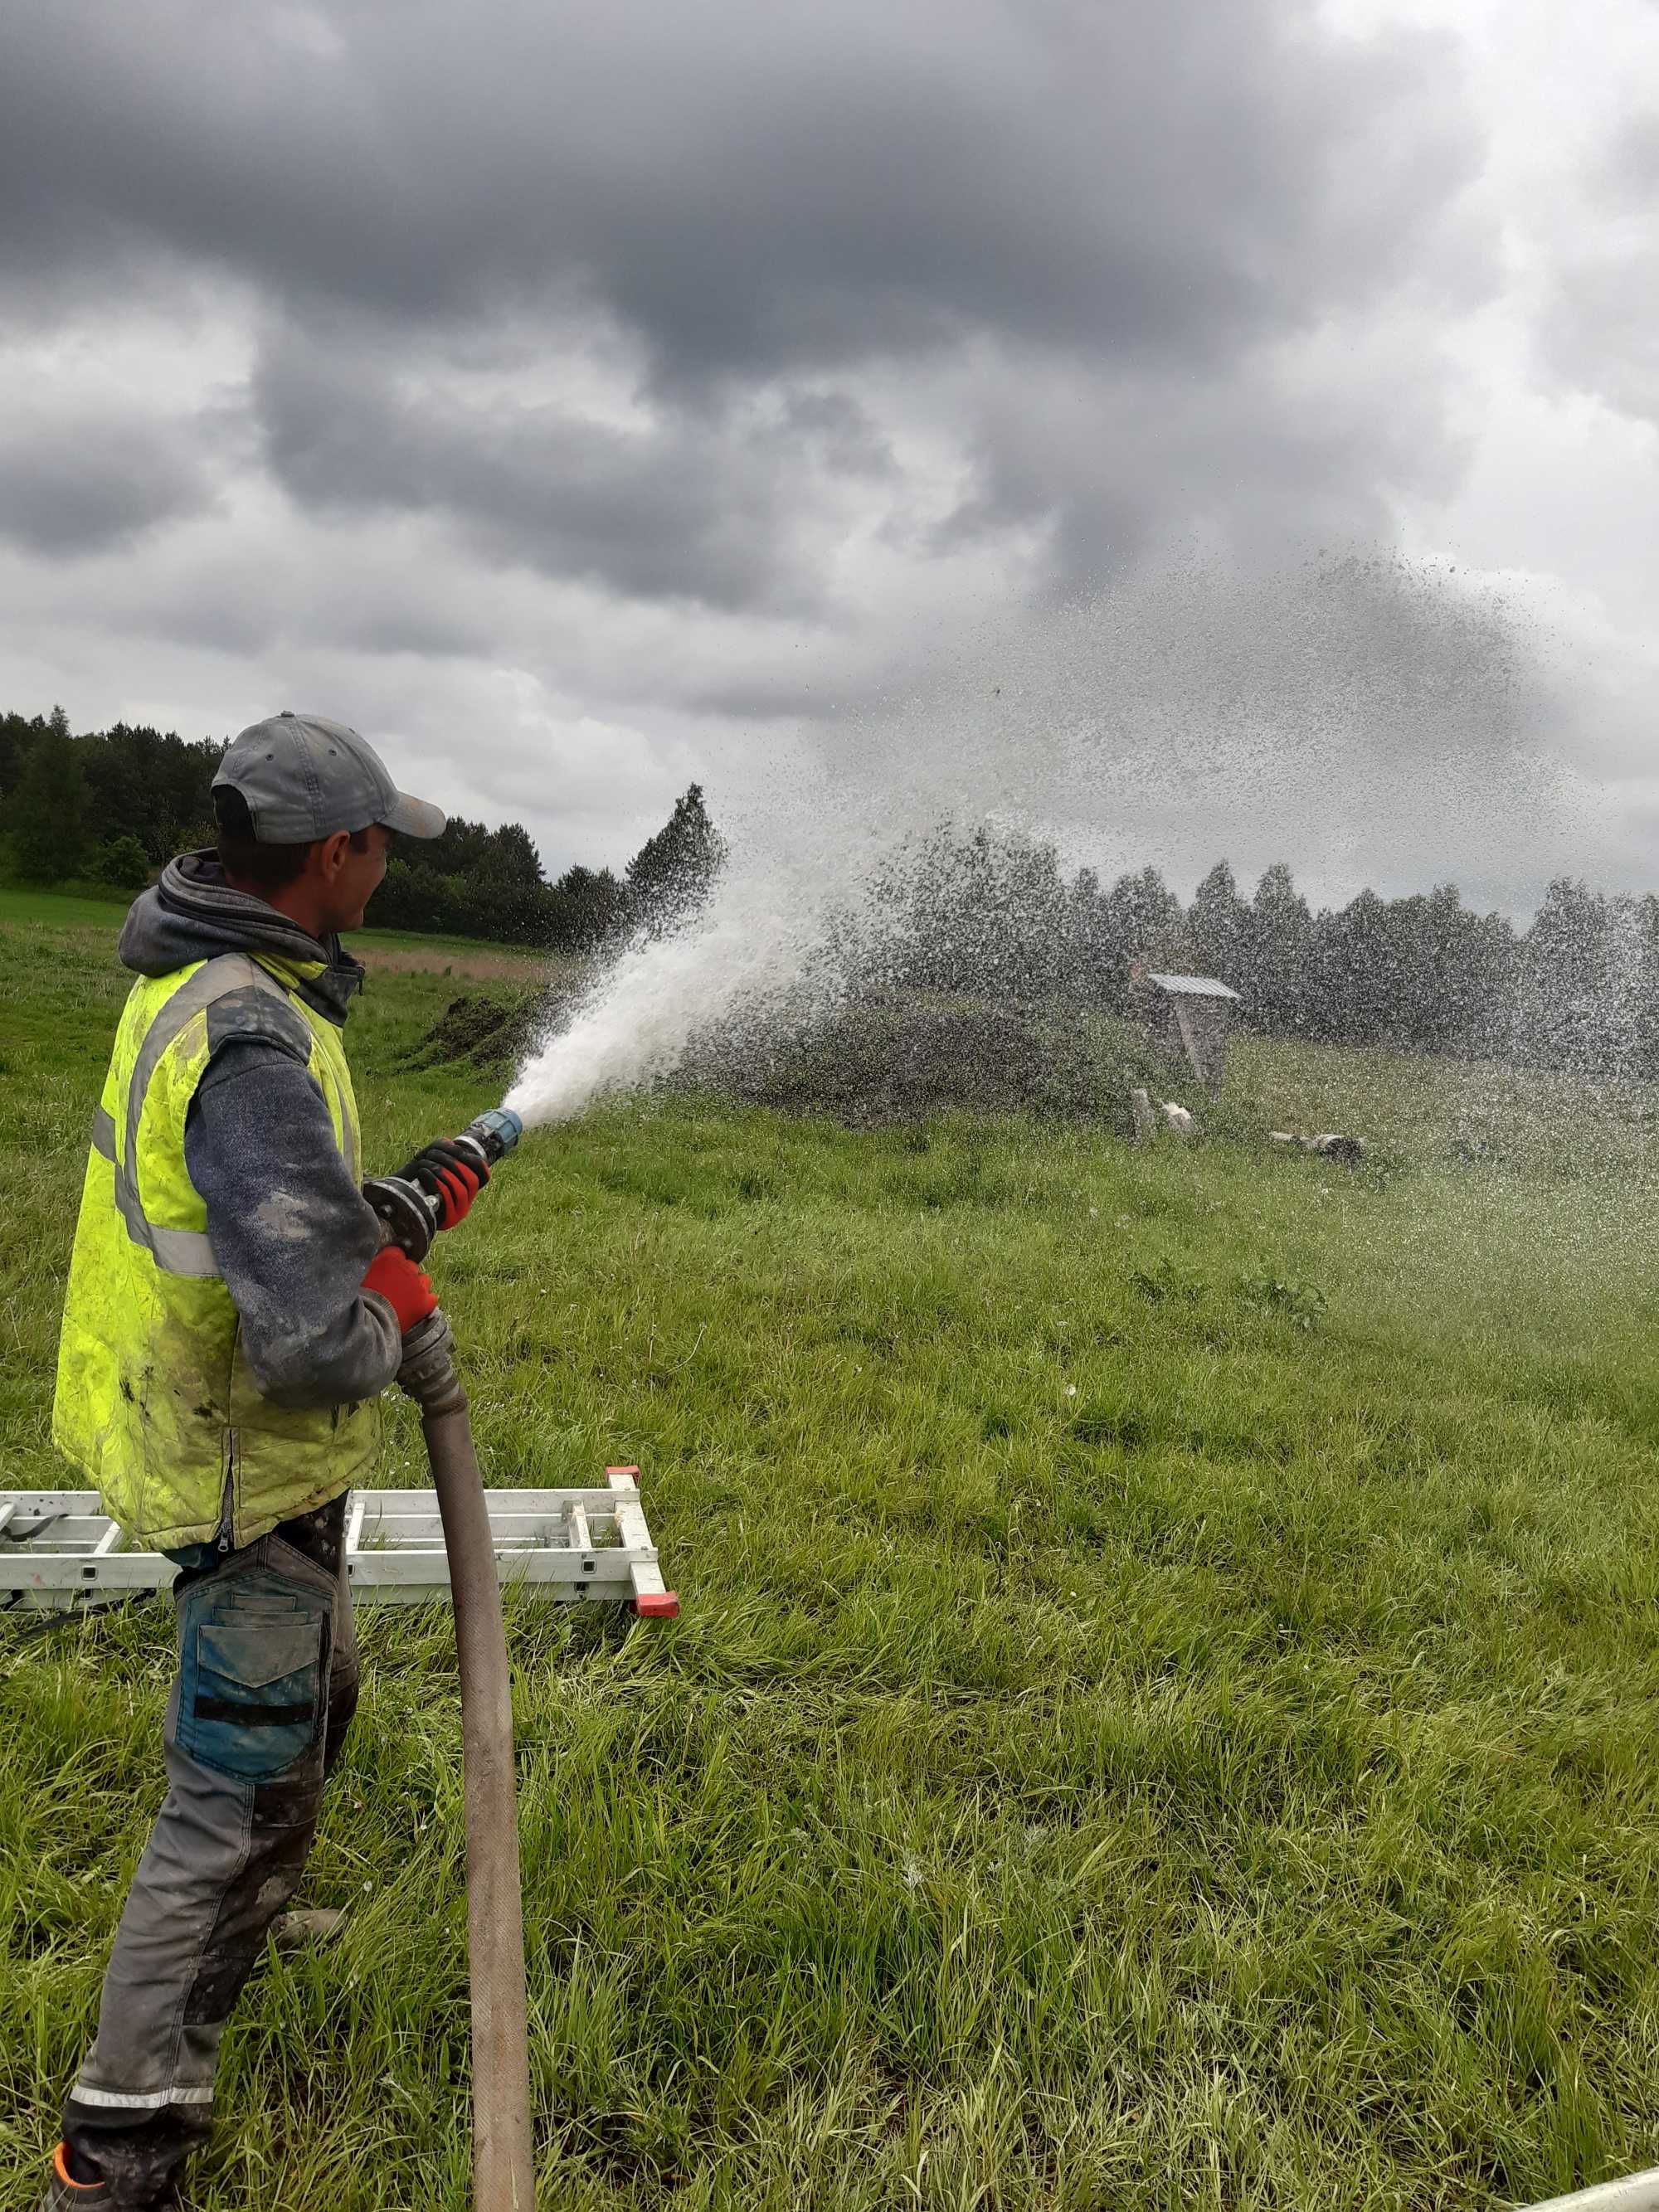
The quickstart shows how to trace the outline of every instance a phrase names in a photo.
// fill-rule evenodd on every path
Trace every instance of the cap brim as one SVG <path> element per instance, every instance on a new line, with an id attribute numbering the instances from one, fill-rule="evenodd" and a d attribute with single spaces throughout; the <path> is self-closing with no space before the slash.
<path id="1" fill-rule="evenodd" d="M 399 834 L 423 839 L 437 838 L 446 830 L 447 817 L 440 808 L 399 792 L 392 808 L 382 818 L 386 827 Z"/>

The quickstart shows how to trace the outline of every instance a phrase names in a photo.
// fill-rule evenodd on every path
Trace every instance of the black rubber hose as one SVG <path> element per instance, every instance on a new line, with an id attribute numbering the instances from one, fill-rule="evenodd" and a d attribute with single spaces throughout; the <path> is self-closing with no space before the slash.
<path id="1" fill-rule="evenodd" d="M 418 1403 L 447 1550 L 458 1649 L 462 1717 L 474 2118 L 473 2170 L 475 2212 L 534 2212 L 534 2174 L 528 2055 L 527 2013 L 510 1684 L 505 1632 L 488 1511 L 447 1324 L 438 1310 L 406 1336 L 398 1384 Z"/>

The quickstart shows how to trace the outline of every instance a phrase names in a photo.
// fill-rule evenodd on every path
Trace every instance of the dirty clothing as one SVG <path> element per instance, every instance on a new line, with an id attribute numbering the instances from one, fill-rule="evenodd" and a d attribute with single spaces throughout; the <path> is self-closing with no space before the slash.
<path id="1" fill-rule="evenodd" d="M 398 1338 L 383 1302 L 356 1299 L 356 1286 L 380 1243 L 380 1228 L 334 1142 L 325 1103 L 307 1069 L 310 1040 L 301 1021 L 269 1000 L 216 1036 L 185 1129 L 185 1159 L 191 1182 L 202 1194 L 218 1267 L 240 1319 L 243 1348 L 266 1396 L 281 1407 L 316 1407 L 373 1397 L 390 1385 L 398 1362 Z M 213 852 L 181 855 L 129 910 L 118 949 L 124 964 L 153 979 L 221 952 L 240 951 L 272 962 L 300 1006 L 341 1030 L 365 972 L 334 937 L 323 945 L 264 902 L 228 889 Z M 265 1203 L 274 1191 L 286 1193 L 293 1212 L 276 1214 Z M 296 1217 L 306 1221 L 305 1237 L 292 1233 Z"/>
<path id="2" fill-rule="evenodd" d="M 128 914 L 120 957 L 136 972 L 90 1155 L 65 1312 L 53 1433 L 129 1534 L 175 1559 L 178 1671 L 163 1732 L 167 1793 L 127 1900 L 104 1984 L 98 2032 L 66 2106 L 64 2136 L 76 2175 L 95 2172 L 121 2208 L 160 2204 L 185 2156 L 207 2130 L 222 2031 L 270 1926 L 297 1885 L 356 1695 L 356 1656 L 343 1559 L 345 1491 L 367 1474 L 378 1434 L 374 1400 L 393 1379 L 400 1355 L 399 1324 L 388 1302 L 360 1288 L 381 1230 L 360 1191 L 356 1110 L 338 1033 L 362 972 L 334 943 L 319 944 L 264 902 L 230 890 L 211 853 L 178 859 Z"/>
<path id="3" fill-rule="evenodd" d="M 135 902 L 122 935 L 122 957 L 140 974 L 123 1014 L 89 1155 L 61 1340 L 54 1437 L 131 1537 L 161 1549 L 210 1538 L 227 1504 L 239 1547 L 362 1479 L 378 1447 L 376 1400 L 398 1364 L 398 1323 L 386 1301 L 360 1288 L 380 1228 L 359 1190 L 357 1110 L 337 1031 L 362 971 L 337 948 L 321 945 L 265 903 L 228 890 L 210 855 L 175 860 L 157 890 Z"/>
<path id="4" fill-rule="evenodd" d="M 325 1778 L 337 1759 L 357 1698 L 357 1656 L 343 1558 L 344 1498 L 237 1549 L 203 1544 L 173 1554 L 182 1571 L 174 1586 L 179 1670 L 164 1728 L 168 1791 L 131 1887 L 104 1982 L 98 2033 L 66 2105 L 63 2136 L 73 2153 L 112 2185 L 118 2205 L 143 2207 L 155 2200 L 209 2126 L 217 2051 L 224 2027 L 274 1920 L 297 1886 L 316 1828 Z"/>

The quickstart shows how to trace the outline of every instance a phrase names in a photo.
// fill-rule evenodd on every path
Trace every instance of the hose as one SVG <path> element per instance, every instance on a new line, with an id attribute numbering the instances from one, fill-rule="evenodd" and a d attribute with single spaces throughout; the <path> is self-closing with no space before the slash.
<path id="1" fill-rule="evenodd" d="M 474 2122 L 474 2212 L 534 2212 L 534 2176 L 529 2074 L 526 1997 L 510 1684 L 503 1618 L 489 1516 L 448 1326 L 439 1310 L 405 1336 L 398 1384 L 418 1405 L 447 1550 L 456 1632 L 461 1698 Z"/>
<path id="2" fill-rule="evenodd" d="M 1659 2206 L 1659 2168 L 1652 2168 L 1642 2172 L 1552 2199 L 1532 2208 L 1532 2212 L 1655 2212 Z"/>

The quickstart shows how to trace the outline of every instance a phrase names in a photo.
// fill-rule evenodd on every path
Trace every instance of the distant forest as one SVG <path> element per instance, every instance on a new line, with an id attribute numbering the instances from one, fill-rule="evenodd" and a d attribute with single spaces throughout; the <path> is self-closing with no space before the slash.
<path id="1" fill-rule="evenodd" d="M 210 791 L 224 741 L 186 742 L 174 734 L 120 724 L 106 732 L 72 734 L 60 707 L 47 716 L 0 715 L 0 842 L 13 879 L 42 884 L 80 881 L 136 892 L 176 853 L 210 845 L 216 840 Z M 453 818 L 436 841 L 399 840 L 372 910 L 374 927 L 457 934 L 575 952 L 590 951 L 645 923 L 658 922 L 717 866 L 721 851 L 695 784 L 678 803 L 669 821 L 630 860 L 623 874 L 577 866 L 550 884 L 529 831 L 515 822 L 495 826 Z"/>
<path id="2" fill-rule="evenodd" d="M 1012 999 L 1063 999 L 1124 1012 L 1131 964 L 1216 976 L 1242 993 L 1245 1019 L 1267 1034 L 1574 1067 L 1586 1073 L 1659 1075 L 1659 898 L 1604 896 L 1567 877 L 1553 881 L 1528 927 L 1465 908 L 1455 886 L 1386 901 L 1366 890 L 1341 908 L 1311 911 L 1283 864 L 1270 867 L 1247 896 L 1219 861 L 1185 905 L 1152 867 L 1104 886 L 1092 870 L 1066 875 L 1053 848 L 1038 842 L 944 826 L 890 870 L 846 927 L 845 957 L 868 985 Z M 641 928 L 660 927 L 701 899 L 723 858 L 723 844 L 695 784 L 621 873 L 576 866 L 550 884 L 526 828 L 455 821 L 431 844 L 401 842 L 374 908 L 377 926 L 453 933 L 575 952 L 598 950 Z M 10 874 L 25 882 L 94 881 L 121 890 L 139 889 L 173 853 L 213 842 L 210 785 L 222 745 L 127 726 L 76 736 L 60 708 L 46 717 L 0 716 L 0 816 Z"/>
<path id="3" fill-rule="evenodd" d="M 1452 885 L 1388 901 L 1366 890 L 1341 908 L 1311 911 L 1283 863 L 1269 867 L 1247 896 L 1225 861 L 1217 863 L 1185 906 L 1152 867 L 1104 886 L 1091 869 L 1066 877 L 1051 847 L 945 830 L 906 865 L 890 887 L 890 969 L 905 986 L 1007 997 L 1069 998 L 1127 1012 L 1131 966 L 1218 977 L 1242 994 L 1243 1019 L 1267 1035 L 1566 1067 L 1593 1076 L 1659 1075 L 1659 898 L 1603 896 L 1566 877 L 1553 882 L 1529 927 L 1520 930 L 1504 915 L 1472 912 Z"/>

